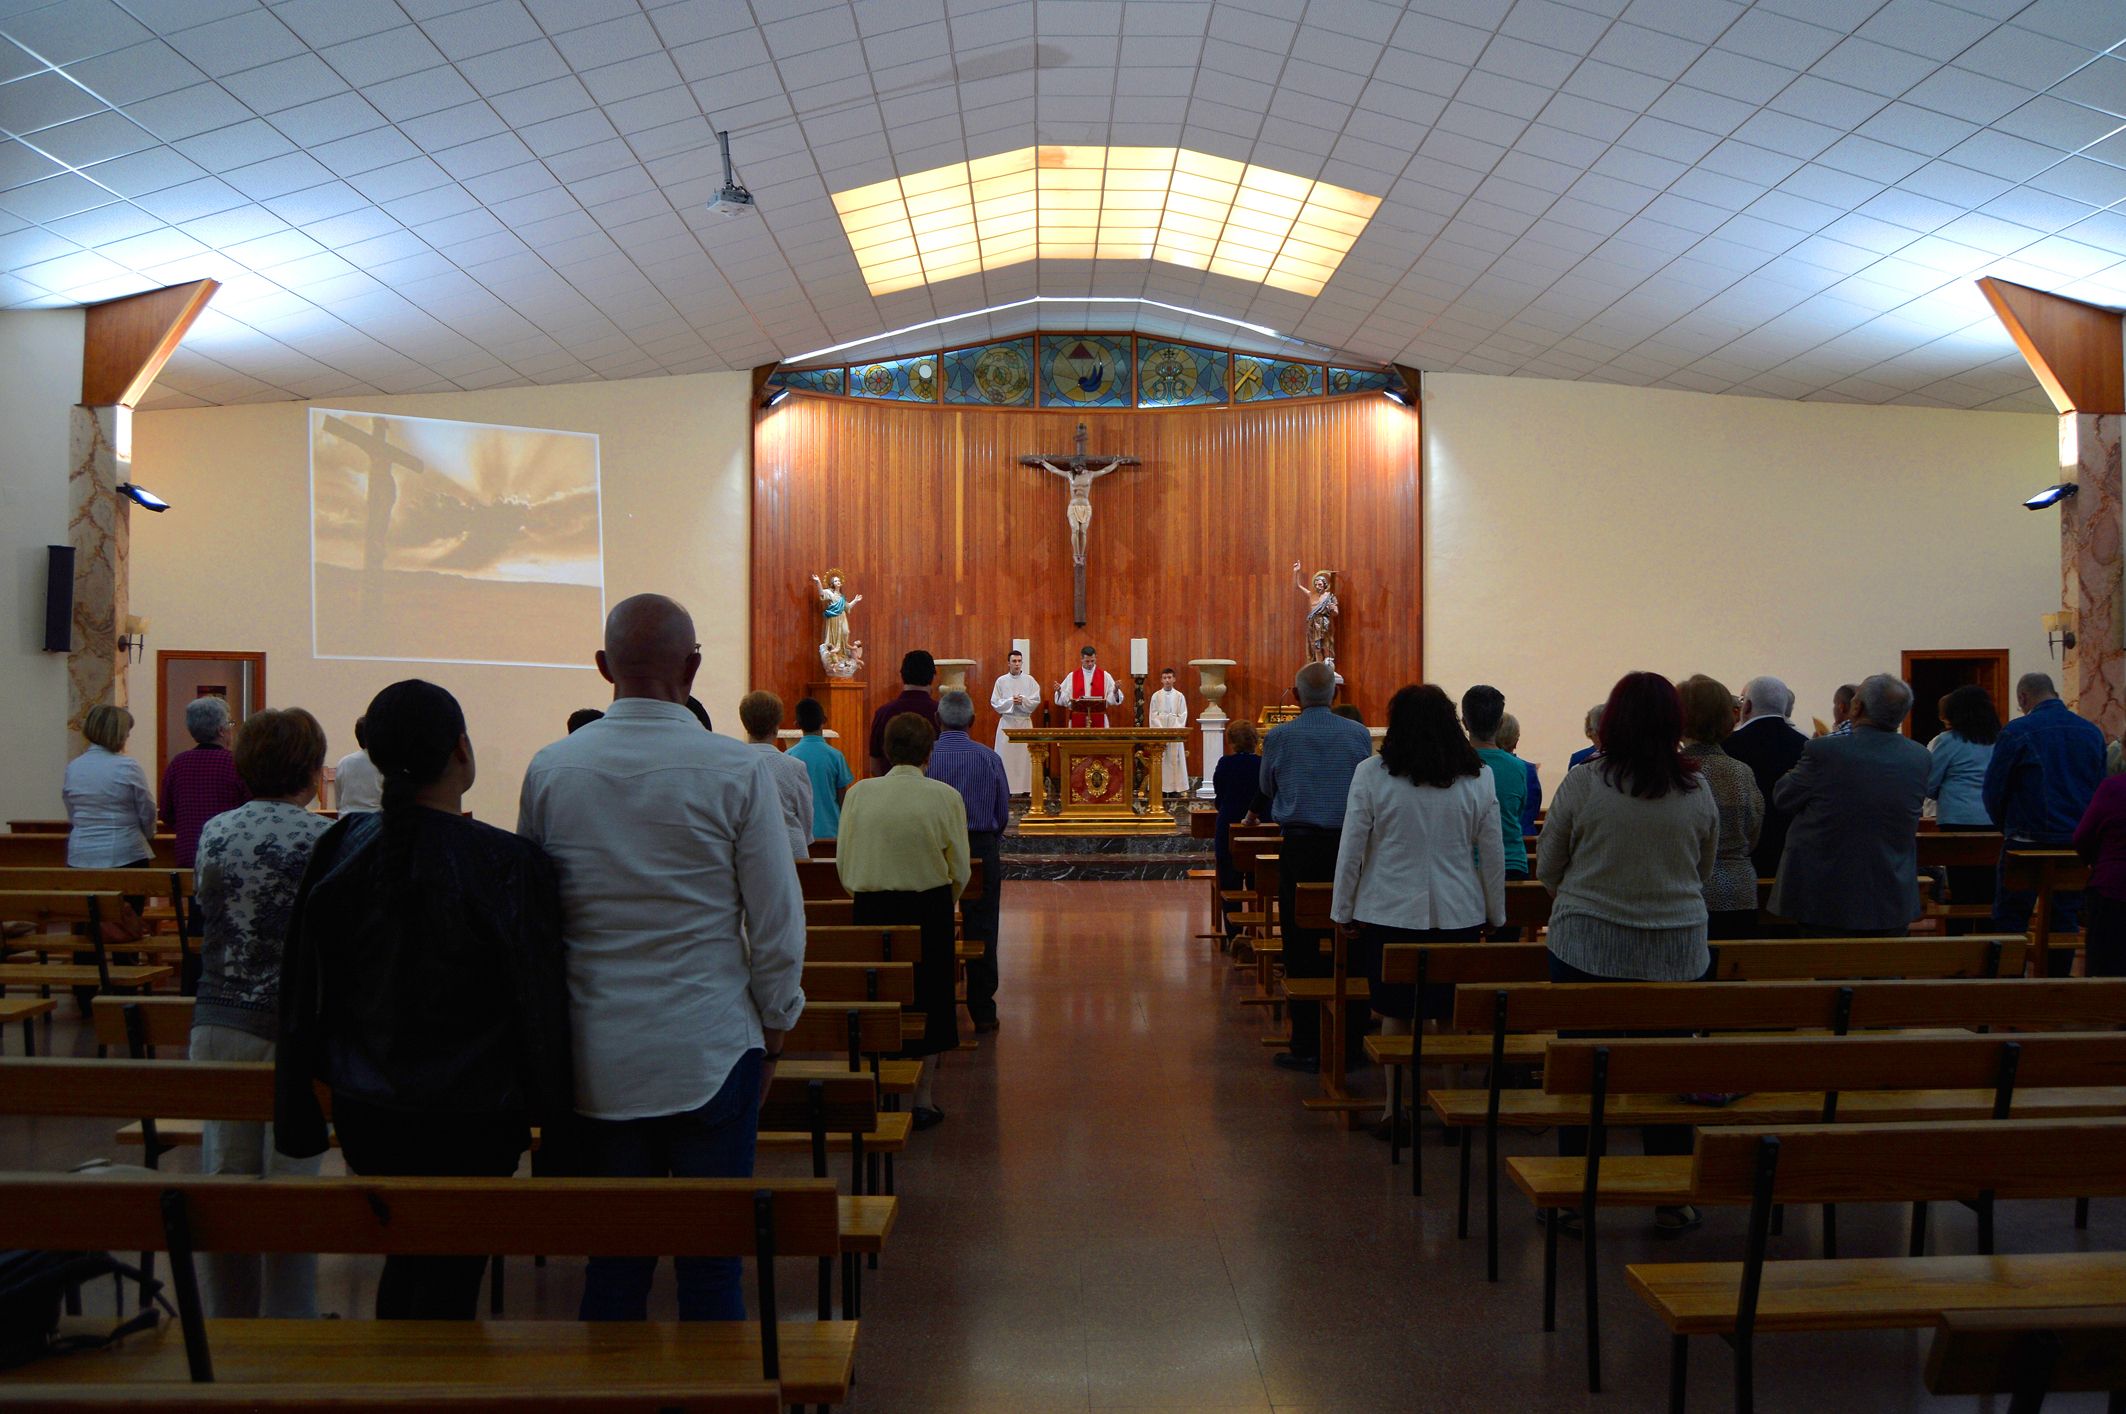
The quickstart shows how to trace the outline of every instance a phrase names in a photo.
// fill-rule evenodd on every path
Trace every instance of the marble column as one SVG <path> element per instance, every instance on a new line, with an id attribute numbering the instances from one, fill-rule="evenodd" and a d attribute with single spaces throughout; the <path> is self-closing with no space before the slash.
<path id="1" fill-rule="evenodd" d="M 2078 485 L 2077 495 L 2061 502 L 2063 608 L 2075 614 L 2076 645 L 2063 653 L 2061 693 L 2069 708 L 2097 723 L 2112 741 L 2126 734 L 2126 628 L 2126 608 L 2121 602 L 2126 556 L 2122 556 L 2122 538 L 2126 538 L 2126 501 L 2122 501 L 2121 437 L 2126 415 L 2068 412 L 2060 420 L 2061 477 Z"/>
<path id="2" fill-rule="evenodd" d="M 115 491 L 131 475 L 122 423 L 130 411 L 116 406 L 76 406 L 72 412 L 69 483 L 69 540 L 75 552 L 72 644 L 68 660 L 70 757 L 86 749 L 78 731 L 89 708 L 102 703 L 128 705 L 127 654 L 117 646 L 129 611 L 129 501 Z"/>

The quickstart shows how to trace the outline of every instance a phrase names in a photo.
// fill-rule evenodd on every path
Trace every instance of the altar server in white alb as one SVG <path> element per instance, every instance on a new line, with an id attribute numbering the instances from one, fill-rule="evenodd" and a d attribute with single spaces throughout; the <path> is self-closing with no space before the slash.
<path id="1" fill-rule="evenodd" d="M 995 679 L 989 704 L 1000 717 L 994 748 L 1003 761 L 1009 792 L 1014 795 L 1026 795 L 1030 792 L 1031 776 L 1029 747 L 1009 741 L 1005 733 L 1011 729 L 1026 728 L 1032 725 L 1032 712 L 1039 706 L 1040 688 L 1034 677 L 1025 671 L 1023 654 L 1014 648 L 1009 655 L 1009 671 Z"/>
<path id="2" fill-rule="evenodd" d="M 1118 706 L 1125 700 L 1119 682 L 1110 674 L 1098 667 L 1096 649 L 1090 643 L 1081 648 L 1080 666 L 1059 683 L 1054 696 L 1055 705 L 1068 708 L 1075 702 L 1091 699 Z M 1111 724 L 1105 711 L 1089 712 L 1074 711 L 1069 714 L 1068 725 L 1073 728 L 1086 727 L 1106 728 Z"/>
<path id="3" fill-rule="evenodd" d="M 1153 728 L 1180 728 L 1189 725 L 1185 696 L 1175 687 L 1176 675 L 1174 668 L 1168 667 L 1161 670 L 1161 687 L 1149 698 L 1148 721 Z M 1185 742 L 1175 741 L 1165 745 L 1161 769 L 1162 792 L 1169 795 L 1186 793 L 1189 788 L 1188 764 Z"/>

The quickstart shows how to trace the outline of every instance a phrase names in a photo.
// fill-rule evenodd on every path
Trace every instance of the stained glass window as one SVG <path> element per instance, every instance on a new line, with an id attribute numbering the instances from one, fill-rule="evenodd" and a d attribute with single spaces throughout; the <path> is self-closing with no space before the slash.
<path id="1" fill-rule="evenodd" d="M 938 356 L 923 355 L 915 357 L 850 366 L 848 385 L 851 396 L 900 401 L 935 403 L 938 398 Z"/>
<path id="2" fill-rule="evenodd" d="M 1027 338 L 945 352 L 942 356 L 945 372 L 944 399 L 947 403 L 1027 408 L 1033 404 L 1033 339 Z"/>
<path id="3" fill-rule="evenodd" d="M 1138 405 L 1148 407 L 1173 407 L 1223 403 L 1226 399 L 1226 372 L 1228 356 L 1225 351 L 1178 344 L 1138 340 Z"/>
<path id="4" fill-rule="evenodd" d="M 1322 395 L 1323 387 L 1323 370 L 1322 366 L 1247 355 L 1235 354 L 1232 360 L 1231 390 L 1234 402 L 1251 402 Z"/>
<path id="5" fill-rule="evenodd" d="M 1131 350 L 1129 338 L 1097 335 L 1042 335 L 1039 354 L 1040 402 L 1044 407 L 1125 408 L 1132 405 Z"/>

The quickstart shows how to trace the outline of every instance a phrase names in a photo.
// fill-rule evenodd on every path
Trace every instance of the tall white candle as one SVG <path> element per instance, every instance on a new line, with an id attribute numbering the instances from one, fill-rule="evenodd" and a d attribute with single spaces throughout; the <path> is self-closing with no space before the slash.
<path id="1" fill-rule="evenodd" d="M 1148 675 L 1149 671 L 1148 640 L 1144 638 L 1131 638 L 1130 643 L 1130 671 L 1133 676 Z"/>

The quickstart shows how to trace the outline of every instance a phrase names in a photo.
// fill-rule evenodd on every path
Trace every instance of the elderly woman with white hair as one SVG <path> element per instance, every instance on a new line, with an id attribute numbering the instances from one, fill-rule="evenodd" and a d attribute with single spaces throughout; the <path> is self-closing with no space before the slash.
<path id="1" fill-rule="evenodd" d="M 227 701 L 217 696 L 200 696 L 186 705 L 185 724 L 196 745 L 172 758 L 164 772 L 160 797 L 161 818 L 174 837 L 175 861 L 180 868 L 194 868 L 201 830 L 209 819 L 247 803 L 252 797 L 238 771 L 231 751 L 233 724 Z"/>

